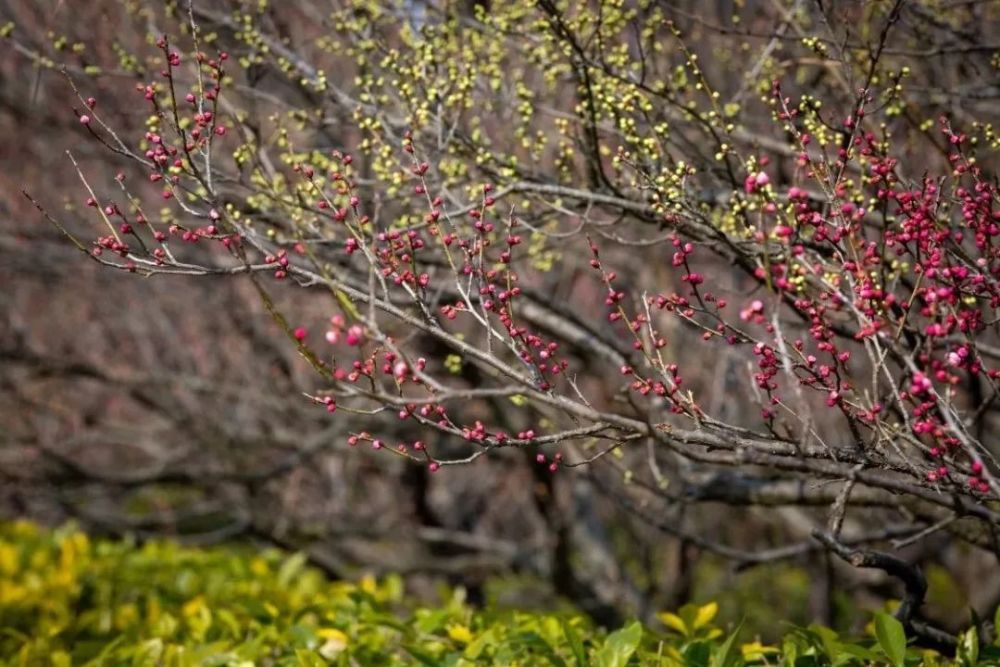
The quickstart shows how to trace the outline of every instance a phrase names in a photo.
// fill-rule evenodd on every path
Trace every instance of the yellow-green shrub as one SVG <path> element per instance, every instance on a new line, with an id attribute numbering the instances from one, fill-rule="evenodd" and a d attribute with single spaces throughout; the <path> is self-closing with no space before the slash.
<path id="1" fill-rule="evenodd" d="M 790 629 L 780 646 L 766 646 L 730 627 L 728 633 L 714 624 L 717 605 L 688 606 L 675 613 L 661 613 L 655 629 L 632 623 L 608 635 L 578 615 L 471 609 L 457 592 L 439 607 L 425 608 L 406 601 L 400 578 L 365 578 L 356 583 L 328 581 L 299 554 L 289 555 L 273 550 L 258 552 L 245 547 L 189 548 L 167 541 L 94 541 L 71 526 L 51 531 L 23 522 L 0 524 L 0 665 L 118 665 L 179 667 L 189 665 L 436 665 L 594 665 L 602 667 L 633 665 L 756 665 L 947 664 L 933 654 L 907 647 L 901 627 L 885 614 L 875 618 L 876 637 L 860 643 L 844 643 L 831 630 L 815 627 Z M 959 664 L 997 664 L 997 647 L 975 648 L 975 636 L 968 636 L 959 652 Z"/>

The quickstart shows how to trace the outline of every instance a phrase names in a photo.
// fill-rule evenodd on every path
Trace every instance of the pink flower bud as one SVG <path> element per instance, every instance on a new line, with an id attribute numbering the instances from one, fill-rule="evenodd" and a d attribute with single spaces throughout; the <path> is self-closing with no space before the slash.
<path id="1" fill-rule="evenodd" d="M 347 330 L 346 341 L 349 346 L 357 346 L 362 342 L 363 332 L 363 328 L 359 325 L 353 325 Z"/>

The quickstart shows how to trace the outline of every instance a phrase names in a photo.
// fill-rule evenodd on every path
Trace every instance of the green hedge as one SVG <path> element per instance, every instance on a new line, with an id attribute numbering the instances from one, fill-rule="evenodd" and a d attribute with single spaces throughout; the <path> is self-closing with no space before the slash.
<path id="1" fill-rule="evenodd" d="M 196 549 L 165 541 L 135 543 L 92 540 L 72 527 L 51 531 L 22 522 L 0 525 L 0 665 L 131 665 L 135 666 L 250 665 L 535 665 L 623 667 L 627 665 L 704 665 L 708 667 L 775 665 L 952 664 L 935 653 L 908 647 L 900 625 L 888 615 L 876 615 L 869 639 L 848 643 L 826 628 L 789 628 L 779 646 L 764 646 L 736 627 L 717 628 L 715 603 L 661 614 L 655 628 L 633 623 L 608 634 L 578 615 L 471 609 L 457 592 L 441 606 L 425 608 L 406 601 L 400 578 L 366 579 L 353 583 L 328 581 L 299 554 L 289 555 L 275 551 L 255 552 L 241 547 Z M 998 647 L 979 647 L 973 632 L 964 637 L 957 664 L 997 664 Z"/>

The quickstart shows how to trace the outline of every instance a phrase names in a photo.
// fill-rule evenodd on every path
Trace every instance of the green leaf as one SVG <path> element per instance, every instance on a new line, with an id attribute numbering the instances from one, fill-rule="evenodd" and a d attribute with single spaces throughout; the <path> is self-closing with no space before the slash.
<path id="1" fill-rule="evenodd" d="M 156 667 L 160 662 L 163 651 L 163 643 L 161 639 L 157 638 L 143 642 L 139 645 L 133 656 L 132 663 L 132 667 Z"/>
<path id="2" fill-rule="evenodd" d="M 689 636 L 690 632 L 684 620 L 679 616 L 670 612 L 662 612 L 657 614 L 657 618 L 666 626 L 674 630 L 683 636 Z"/>
<path id="3" fill-rule="evenodd" d="M 708 625 L 717 614 L 719 606 L 717 602 L 711 602 L 703 606 L 698 607 L 691 624 L 692 628 L 696 630 Z"/>
<path id="4" fill-rule="evenodd" d="M 565 667 L 565 663 L 545 640 L 541 635 L 533 631 L 516 633 L 510 638 L 515 644 L 535 649 L 548 658 L 549 662 L 557 667 Z"/>
<path id="5" fill-rule="evenodd" d="M 743 626 L 743 621 L 741 621 L 725 641 L 715 655 L 712 661 L 712 667 L 729 667 L 729 665 L 736 663 L 738 652 L 734 650 L 735 641 Z"/>
<path id="6" fill-rule="evenodd" d="M 977 628 L 972 626 L 960 636 L 957 652 L 958 663 L 964 667 L 972 667 L 978 663 L 979 653 L 979 642 Z"/>
<path id="7" fill-rule="evenodd" d="M 440 667 L 440 662 L 430 653 L 422 650 L 416 646 L 407 644 L 402 647 L 405 650 L 422 664 L 431 667 Z"/>
<path id="8" fill-rule="evenodd" d="M 906 641 L 905 633 L 902 623 L 892 616 L 884 612 L 877 612 L 874 620 L 876 636 L 880 646 L 894 667 L 901 667 L 905 664 Z"/>
<path id="9" fill-rule="evenodd" d="M 877 652 L 856 644 L 848 643 L 837 643 L 834 653 L 863 660 L 872 663 L 877 662 L 882 656 Z"/>
<path id="10" fill-rule="evenodd" d="M 94 662 L 97 664 L 101 664 L 122 644 L 126 642 L 126 635 L 120 635 L 103 646 L 99 654 L 95 658 Z"/>
<path id="11" fill-rule="evenodd" d="M 596 664 L 600 667 L 625 667 L 632 655 L 637 649 L 642 636 L 642 625 L 636 621 L 608 636 L 596 657 Z"/>
<path id="12" fill-rule="evenodd" d="M 297 552 L 285 560 L 282 564 L 278 572 L 278 582 L 280 586 L 286 587 L 291 583 L 293 578 L 299 574 L 305 565 L 307 560 L 307 555 L 302 552 Z"/>
<path id="13" fill-rule="evenodd" d="M 462 656 L 467 659 L 474 660 L 478 659 L 486 647 L 496 643 L 497 639 L 494 635 L 494 629 L 491 628 L 477 637 L 466 646 Z"/>
<path id="14" fill-rule="evenodd" d="M 571 622 L 567 620 L 562 623 L 562 629 L 572 651 L 578 667 L 586 667 L 586 657 L 583 644 L 579 636 L 573 628 Z"/>
<path id="15" fill-rule="evenodd" d="M 315 652 L 307 649 L 296 649 L 295 654 L 299 667 L 327 667 L 327 662 Z"/>
<path id="16" fill-rule="evenodd" d="M 1000 646 L 1000 606 L 999 604 L 995 612 L 994 621 L 994 635 L 995 633 L 994 645 Z"/>
<path id="17" fill-rule="evenodd" d="M 711 650 L 711 644 L 706 641 L 698 641 L 688 644 L 683 651 L 684 663 L 686 667 L 709 667 Z"/>

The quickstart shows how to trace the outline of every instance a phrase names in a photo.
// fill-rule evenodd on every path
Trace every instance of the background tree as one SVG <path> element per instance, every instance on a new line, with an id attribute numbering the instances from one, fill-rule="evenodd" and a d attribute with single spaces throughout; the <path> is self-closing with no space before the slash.
<path id="1" fill-rule="evenodd" d="M 989 3 L 870 3 L 687 3 L 321 3 L 98 3 L 87 9 L 95 30 L 61 4 L 6 3 L 5 125 L 18 130 L 13 159 L 26 166 L 6 189 L 17 230 L 5 243 L 4 385 L 10 394 L 2 468 L 9 508 L 50 517 L 69 513 L 108 531 L 173 532 L 204 541 L 244 535 L 303 549 L 337 576 L 363 569 L 410 571 L 414 587 L 443 575 L 481 595 L 499 574 L 526 573 L 607 624 L 727 587 L 698 580 L 793 562 L 816 582 L 798 614 L 844 624 L 839 600 L 903 599 L 896 615 L 927 641 L 939 643 L 964 624 L 947 600 L 926 604 L 927 572 L 956 583 L 966 603 L 984 613 L 996 606 L 1000 590 L 968 585 L 993 568 L 997 552 L 996 422 L 998 266 L 994 135 L 997 8 Z M 82 263 L 59 233 L 94 261 Z"/>

